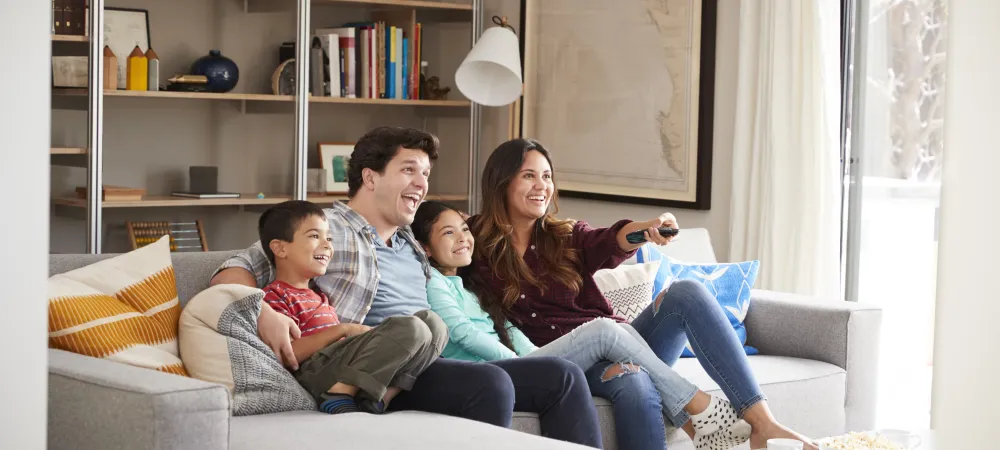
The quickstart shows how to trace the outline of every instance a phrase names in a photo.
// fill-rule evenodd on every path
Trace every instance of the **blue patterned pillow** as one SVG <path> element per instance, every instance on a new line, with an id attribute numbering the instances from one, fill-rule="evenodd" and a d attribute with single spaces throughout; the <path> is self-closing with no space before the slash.
<path id="1" fill-rule="evenodd" d="M 759 353 L 756 349 L 745 345 L 747 335 L 744 323 L 751 299 L 751 290 L 758 274 L 759 260 L 735 263 L 685 263 L 666 256 L 650 245 L 645 245 L 637 254 L 637 262 L 662 261 L 654 281 L 654 297 L 676 280 L 693 280 L 701 283 L 715 296 L 727 316 L 747 354 L 751 355 Z M 694 357 L 690 343 L 687 343 L 681 357 Z"/>

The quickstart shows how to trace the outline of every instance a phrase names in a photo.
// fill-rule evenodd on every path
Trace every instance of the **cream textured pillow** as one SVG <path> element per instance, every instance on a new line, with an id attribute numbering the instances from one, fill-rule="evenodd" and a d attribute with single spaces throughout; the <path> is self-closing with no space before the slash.
<path id="1" fill-rule="evenodd" d="M 652 302 L 654 280 L 660 265 L 659 260 L 646 263 L 636 264 L 622 264 L 613 269 L 603 269 L 596 272 L 594 278 L 598 288 L 611 303 L 615 315 L 622 317 L 630 323 Z"/>
<path id="2" fill-rule="evenodd" d="M 178 332 L 177 325 L 180 311 L 168 237 L 164 237 L 154 243 L 128 253 L 68 272 L 51 276 L 48 281 L 49 323 L 49 347 L 132 365 L 187 376 L 185 369 L 179 357 L 177 340 Z"/>
<path id="3" fill-rule="evenodd" d="M 189 373 L 195 378 L 224 385 L 230 390 L 233 400 L 233 414 L 238 416 L 265 414 L 297 410 L 316 410 L 315 401 L 280 363 L 274 353 L 259 338 L 256 326 L 264 296 L 262 290 L 240 285 L 224 284 L 210 287 L 196 295 L 187 303 L 181 315 L 179 328 L 180 338 L 180 354 Z"/>

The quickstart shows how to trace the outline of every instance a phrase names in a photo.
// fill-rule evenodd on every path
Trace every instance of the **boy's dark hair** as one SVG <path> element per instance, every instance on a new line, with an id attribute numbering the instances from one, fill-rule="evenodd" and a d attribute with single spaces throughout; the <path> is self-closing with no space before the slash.
<path id="1" fill-rule="evenodd" d="M 275 256 L 270 248 L 270 242 L 275 239 L 287 242 L 292 242 L 297 229 L 305 218 L 313 216 L 326 217 L 325 213 L 321 207 L 311 202 L 298 200 L 292 200 L 275 205 L 264 212 L 260 217 L 258 223 L 258 230 L 260 242 L 264 252 L 273 265 L 275 261 Z"/>
<path id="2" fill-rule="evenodd" d="M 424 151 L 432 162 L 438 158 L 439 140 L 435 135 L 418 129 L 386 126 L 381 126 L 370 131 L 358 140 L 350 157 L 347 176 L 348 186 L 348 196 L 353 197 L 363 184 L 362 171 L 367 168 L 382 174 L 390 160 L 396 156 L 400 148 L 404 148 Z"/>

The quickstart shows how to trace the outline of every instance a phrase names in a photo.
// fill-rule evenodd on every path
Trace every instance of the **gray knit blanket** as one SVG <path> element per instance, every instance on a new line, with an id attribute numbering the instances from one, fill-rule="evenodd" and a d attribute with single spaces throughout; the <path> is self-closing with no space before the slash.
<path id="1" fill-rule="evenodd" d="M 230 390 L 233 399 L 232 410 L 235 416 L 265 414 L 299 410 L 317 410 L 317 404 L 281 363 L 275 354 L 258 336 L 256 323 L 262 307 L 264 292 L 258 289 L 234 285 L 216 285 L 198 294 L 186 304 L 180 318 L 179 335 L 181 358 L 189 374 L 193 377 L 226 385 Z M 228 361 L 219 361 L 220 355 L 228 355 Z"/>

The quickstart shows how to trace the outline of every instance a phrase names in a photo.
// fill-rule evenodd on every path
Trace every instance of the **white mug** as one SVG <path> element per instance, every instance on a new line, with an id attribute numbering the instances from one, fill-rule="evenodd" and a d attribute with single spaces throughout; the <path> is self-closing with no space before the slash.
<path id="1" fill-rule="evenodd" d="M 793 439 L 769 439 L 767 442 L 767 450 L 803 450 L 803 442 Z"/>
<path id="2" fill-rule="evenodd" d="M 893 429 L 883 429 L 877 431 L 877 434 L 885 438 L 891 442 L 902 446 L 906 450 L 910 450 L 919 447 L 922 443 L 921 438 L 917 435 L 905 430 Z"/>

